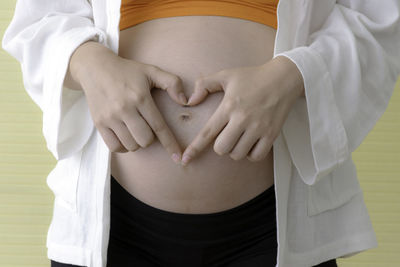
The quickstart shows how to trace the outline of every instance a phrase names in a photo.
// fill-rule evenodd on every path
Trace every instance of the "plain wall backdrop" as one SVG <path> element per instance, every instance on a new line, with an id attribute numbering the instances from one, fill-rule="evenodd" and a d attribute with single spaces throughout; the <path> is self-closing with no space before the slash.
<path id="1" fill-rule="evenodd" d="M 57 162 L 47 149 L 42 132 L 42 112 L 25 91 L 23 86 L 20 63 L 0 48 L 0 267 L 50 267 L 50 261 L 47 257 L 46 237 L 52 214 L 54 196 L 47 186 L 46 181 L 47 176 Z M 395 89 L 387 110 L 363 143 L 353 154 L 353 158 L 357 167 L 360 184 L 364 192 L 364 197 L 378 240 L 379 248 L 371 249 L 347 259 L 341 259 L 337 260 L 339 267 L 400 267 L 400 107 L 400 78 Z M 0 37 L 2 37 L 13 16 L 16 0 L 0 0 Z"/>

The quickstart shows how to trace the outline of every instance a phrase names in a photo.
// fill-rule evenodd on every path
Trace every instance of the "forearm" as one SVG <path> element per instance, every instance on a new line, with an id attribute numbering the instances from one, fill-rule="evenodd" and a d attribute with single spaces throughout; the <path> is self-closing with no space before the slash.
<path id="1" fill-rule="evenodd" d="M 273 60 L 277 60 L 278 64 L 282 66 L 282 72 L 283 70 L 286 74 L 289 85 L 299 97 L 305 97 L 305 93 L 304 82 L 302 75 L 300 71 L 294 62 L 288 58 L 284 56 L 278 56 Z"/>
<path id="2" fill-rule="evenodd" d="M 83 90 L 81 86 L 72 76 L 71 71 L 69 66 L 65 77 L 64 84 L 67 87 L 74 90 Z"/>

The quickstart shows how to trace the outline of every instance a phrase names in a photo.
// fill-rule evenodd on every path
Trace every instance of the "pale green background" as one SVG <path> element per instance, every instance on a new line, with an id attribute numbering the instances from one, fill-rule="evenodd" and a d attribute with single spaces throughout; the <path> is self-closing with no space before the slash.
<path id="1" fill-rule="evenodd" d="M 49 260 L 46 255 L 46 236 L 52 213 L 53 195 L 46 185 L 46 177 L 57 162 L 47 149 L 42 132 L 42 113 L 24 90 L 19 63 L 4 51 L 0 49 L 0 209 L 0 267 L 44 266 L 50 266 Z M 399 79 L 388 109 L 364 142 L 353 155 L 357 168 L 366 203 L 378 238 L 379 247 L 366 251 L 351 258 L 338 260 L 339 266 L 394 267 L 400 266 L 400 114 L 400 79 Z M 0 36 L 2 36 L 12 17 L 16 0 L 0 0 Z"/>

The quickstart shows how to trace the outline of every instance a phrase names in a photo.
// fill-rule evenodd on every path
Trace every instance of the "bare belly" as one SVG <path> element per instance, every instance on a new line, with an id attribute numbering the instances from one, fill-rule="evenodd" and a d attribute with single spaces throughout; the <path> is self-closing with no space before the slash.
<path id="1" fill-rule="evenodd" d="M 213 142 L 196 158 L 185 167 L 175 164 L 157 138 L 149 147 L 139 149 L 134 152 L 118 153 L 113 152 L 111 160 L 111 173 L 121 185 L 132 195 L 151 206 L 172 212 L 194 214 L 218 212 L 235 207 L 253 198 L 274 184 L 273 159 L 272 148 L 266 158 L 257 162 L 252 162 L 245 158 L 237 161 L 230 158 L 228 154 L 220 157 L 213 149 Z M 273 57 L 273 49 L 276 30 L 263 24 L 237 18 L 217 16 L 184 16 L 163 18 L 150 20 L 121 31 L 119 55 L 122 57 L 157 66 L 180 77 L 183 82 L 185 94 L 188 98 L 192 94 L 196 78 L 202 75 L 211 74 L 223 69 L 245 66 L 261 65 Z M 217 108 L 223 97 L 223 92 L 211 94 L 201 103 L 192 107 L 186 107 L 176 104 L 165 91 L 158 88 L 152 88 L 152 96 L 166 122 L 176 137 L 183 150 L 199 132 Z"/>

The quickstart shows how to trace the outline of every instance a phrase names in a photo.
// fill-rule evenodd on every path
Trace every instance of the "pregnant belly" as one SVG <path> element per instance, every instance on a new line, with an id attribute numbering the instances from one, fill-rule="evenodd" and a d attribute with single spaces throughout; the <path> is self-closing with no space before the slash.
<path id="1" fill-rule="evenodd" d="M 232 160 L 228 154 L 220 156 L 213 150 L 213 141 L 208 145 L 198 157 L 194 159 L 185 167 L 175 164 L 157 138 L 151 145 L 133 152 L 119 153 L 113 152 L 111 160 L 111 174 L 129 193 L 147 204 L 157 208 L 173 212 L 197 214 L 217 212 L 235 207 L 253 198 L 274 184 L 273 167 L 273 154 L 271 149 L 266 158 L 257 162 L 251 162 L 246 158 L 239 160 Z M 165 71 L 172 73 L 180 77 L 183 83 L 185 95 L 189 97 L 193 92 L 195 81 L 199 76 L 211 74 L 223 69 L 245 66 L 261 65 L 272 58 L 275 34 L 275 29 L 262 24 L 237 18 L 217 16 L 184 16 L 163 18 L 150 20 L 121 31 L 119 54 L 122 57 L 157 66 Z M 200 131 L 217 108 L 224 96 L 223 92 L 211 94 L 201 103 L 192 107 L 184 107 L 174 102 L 165 91 L 158 88 L 151 88 L 154 101 L 183 150 Z"/>

